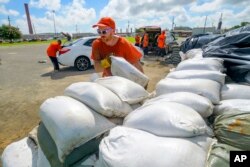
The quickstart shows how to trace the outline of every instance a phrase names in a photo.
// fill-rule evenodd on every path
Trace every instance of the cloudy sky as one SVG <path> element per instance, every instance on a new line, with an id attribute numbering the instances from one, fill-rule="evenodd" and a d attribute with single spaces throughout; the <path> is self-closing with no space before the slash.
<path id="1" fill-rule="evenodd" d="M 246 21 L 250 22 L 250 9 L 249 0 L 167 0 L 0 0 L 0 24 L 8 24 L 8 17 L 9 15 L 11 25 L 19 28 L 24 34 L 28 33 L 27 19 L 25 14 L 24 3 L 28 3 L 33 27 L 34 27 L 36 33 L 54 32 L 54 28 L 53 15 L 54 17 L 57 32 L 68 32 L 72 33 L 79 32 L 93 32 L 97 31 L 91 27 L 98 21 L 100 17 L 106 16 L 110 16 L 114 18 L 116 22 L 118 30 L 122 29 L 124 33 L 127 27 L 134 29 L 142 26 L 151 25 L 160 26 L 163 28 L 171 29 L 173 17 L 176 26 L 203 27 L 207 15 L 207 21 L 206 26 L 217 26 L 221 13 L 223 13 L 223 23 L 222 28 L 227 28 L 235 25 L 239 25 L 242 21 Z"/>

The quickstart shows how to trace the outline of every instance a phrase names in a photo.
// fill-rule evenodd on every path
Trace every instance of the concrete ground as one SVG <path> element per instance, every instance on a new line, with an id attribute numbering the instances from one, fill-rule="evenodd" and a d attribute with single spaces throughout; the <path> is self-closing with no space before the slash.
<path id="1" fill-rule="evenodd" d="M 61 71 L 57 73 L 52 73 L 53 69 L 50 61 L 46 56 L 46 44 L 39 45 L 32 45 L 9 47 L 0 47 L 0 116 L 0 156 L 4 148 L 9 144 L 22 138 L 27 136 L 30 131 L 40 122 L 39 113 L 39 106 L 48 98 L 56 96 L 63 95 L 63 92 L 66 87 L 75 82 L 88 81 L 91 75 L 94 71 L 93 69 L 83 72 L 78 71 L 71 67 L 61 67 Z M 151 56 L 145 58 L 144 70 L 146 75 L 150 78 L 150 81 L 147 90 L 151 92 L 155 90 L 155 86 L 158 81 L 166 76 L 171 67 L 165 65 Z M 48 62 L 43 63 L 45 59 Z"/>

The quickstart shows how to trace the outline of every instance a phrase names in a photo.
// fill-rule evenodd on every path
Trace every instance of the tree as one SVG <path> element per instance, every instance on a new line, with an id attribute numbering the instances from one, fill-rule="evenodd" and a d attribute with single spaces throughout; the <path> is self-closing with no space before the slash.
<path id="1" fill-rule="evenodd" d="M 22 34 L 19 29 L 20 28 L 18 28 L 11 26 L 6 25 L 2 25 L 0 28 L 0 38 L 7 40 L 5 39 L 7 39 L 11 41 L 13 41 L 15 39 L 20 39 L 22 35 Z"/>
<path id="2" fill-rule="evenodd" d="M 241 22 L 241 24 L 239 25 L 234 26 L 229 29 L 229 30 L 233 30 L 247 25 L 250 24 L 250 22 Z"/>

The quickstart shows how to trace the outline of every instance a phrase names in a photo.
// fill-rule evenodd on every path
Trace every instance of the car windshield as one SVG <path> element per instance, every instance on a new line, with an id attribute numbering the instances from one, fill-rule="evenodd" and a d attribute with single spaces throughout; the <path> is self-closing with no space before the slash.
<path id="1" fill-rule="evenodd" d="M 65 47 L 74 45 L 75 44 L 83 40 L 84 39 L 78 39 L 74 41 L 69 43 L 65 43 L 64 45 Z"/>

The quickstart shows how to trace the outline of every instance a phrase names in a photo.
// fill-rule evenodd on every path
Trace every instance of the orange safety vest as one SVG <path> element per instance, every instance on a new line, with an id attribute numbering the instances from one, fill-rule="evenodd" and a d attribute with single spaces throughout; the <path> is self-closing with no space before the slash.
<path id="1" fill-rule="evenodd" d="M 144 34 L 143 43 L 143 47 L 148 47 L 149 43 L 149 39 L 148 34 Z"/>

